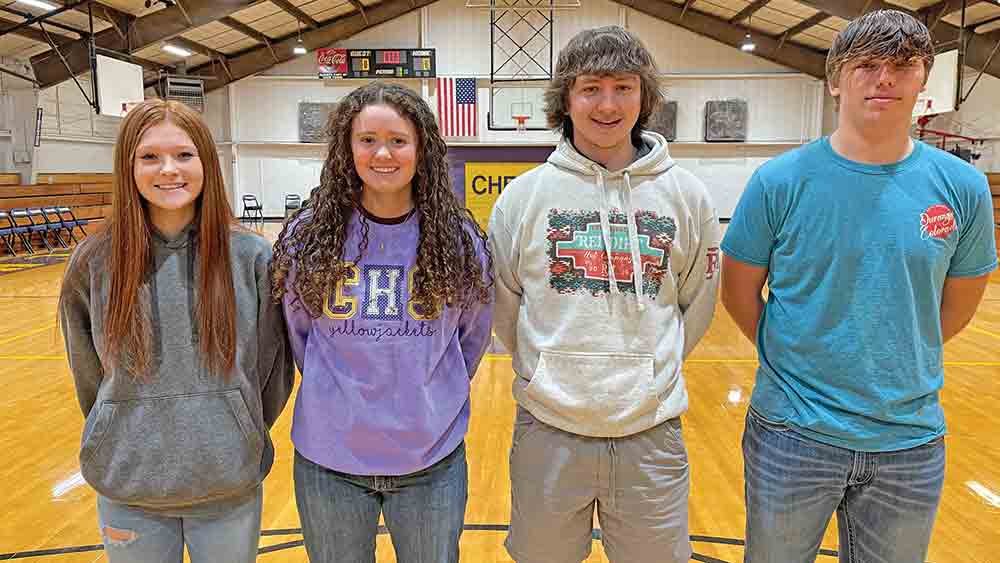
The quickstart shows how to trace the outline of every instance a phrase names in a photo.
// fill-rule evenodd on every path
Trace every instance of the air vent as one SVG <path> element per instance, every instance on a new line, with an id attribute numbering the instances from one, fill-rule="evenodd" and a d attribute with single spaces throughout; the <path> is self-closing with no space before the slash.
<path id="1" fill-rule="evenodd" d="M 179 101 L 198 111 L 203 113 L 205 108 L 205 99 L 204 84 L 203 80 L 199 78 L 176 76 L 169 75 L 165 77 L 165 83 L 164 90 L 166 99 Z"/>

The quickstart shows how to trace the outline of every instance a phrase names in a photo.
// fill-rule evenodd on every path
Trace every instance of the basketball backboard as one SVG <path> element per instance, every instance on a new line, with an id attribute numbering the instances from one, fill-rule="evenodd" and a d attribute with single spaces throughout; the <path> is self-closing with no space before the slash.
<path id="1" fill-rule="evenodd" d="M 914 122 L 919 116 L 933 115 L 948 112 L 955 111 L 956 105 L 958 74 L 958 50 L 952 50 L 940 53 L 935 57 L 935 61 L 923 92 L 919 96 L 913 111 Z"/>
<path id="2" fill-rule="evenodd" d="M 138 102 L 144 100 L 144 91 L 143 70 L 141 66 L 98 54 L 96 63 L 98 94 L 98 99 L 101 115 L 121 117 L 127 112 L 126 108 L 123 104 Z"/>
<path id="3" fill-rule="evenodd" d="M 498 83 L 491 86 L 490 93 L 489 127 L 493 130 L 515 129 L 524 130 L 547 130 L 546 119 L 544 111 L 544 95 L 548 82 L 543 80 L 534 82 L 506 83 Z M 518 118 L 522 118 L 522 126 L 518 127 Z"/>

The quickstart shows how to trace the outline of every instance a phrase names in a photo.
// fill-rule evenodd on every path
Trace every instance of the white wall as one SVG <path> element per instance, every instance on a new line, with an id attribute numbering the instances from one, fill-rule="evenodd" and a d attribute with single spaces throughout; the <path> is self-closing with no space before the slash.
<path id="1" fill-rule="evenodd" d="M 69 80 L 39 92 L 39 104 L 43 109 L 43 116 L 41 146 L 36 151 L 36 170 L 40 172 L 111 172 L 113 167 L 113 153 L 114 139 L 117 133 L 121 118 L 95 115 L 87 97 L 93 98 L 89 73 L 76 78 L 88 94 L 86 98 L 74 80 Z"/>
<path id="2" fill-rule="evenodd" d="M 663 83 L 668 98 L 678 100 L 678 139 L 671 151 L 687 166 L 710 181 L 721 216 L 729 216 L 747 178 L 766 159 L 821 134 L 823 117 L 823 83 L 786 68 L 605 0 L 587 0 L 581 9 L 557 11 L 553 31 L 555 53 L 575 34 L 585 28 L 624 23 L 644 39 L 665 75 Z M 298 144 L 298 103 L 303 102 L 334 102 L 365 82 L 354 80 L 317 80 L 314 54 L 308 54 L 231 85 L 232 139 L 237 212 L 241 209 L 240 195 L 253 194 L 260 199 L 268 216 L 281 216 L 286 192 L 305 196 L 318 182 L 325 146 Z M 557 136 L 547 131 L 518 132 L 489 130 L 486 126 L 489 103 L 490 39 L 489 11 L 465 8 L 465 0 L 442 0 L 426 8 L 332 45 L 346 48 L 435 47 L 438 76 L 474 76 L 478 78 L 480 136 L 470 142 L 488 145 L 523 144 L 555 144 Z M 705 100 L 740 96 L 749 101 L 749 144 L 706 144 L 702 142 Z M 432 108 L 437 106 L 434 80 L 407 80 L 401 82 L 423 94 Z M 227 122 L 210 116 L 212 122 Z"/>
<path id="3" fill-rule="evenodd" d="M 345 41 L 334 42 L 328 47 L 337 48 L 413 48 L 418 46 L 420 31 L 420 11 L 415 11 L 373 28 L 362 32 Z M 311 53 L 262 71 L 261 75 L 280 75 L 284 76 L 297 75 L 315 77 L 317 73 L 314 53 Z M 440 65 L 438 69 L 440 74 Z"/>
<path id="4" fill-rule="evenodd" d="M 589 0 L 582 9 L 557 12 L 554 33 L 556 53 L 572 35 L 585 28 L 623 23 L 645 40 L 665 75 L 663 83 L 667 99 L 679 100 L 678 137 L 671 150 L 680 163 L 694 171 L 710 185 L 721 215 L 727 217 L 750 173 L 763 162 L 799 143 L 833 131 L 836 116 L 823 83 L 794 73 L 789 69 L 605 0 Z M 262 200 L 267 215 L 281 215 L 285 193 L 306 194 L 317 182 L 326 147 L 298 143 L 298 102 L 336 101 L 363 81 L 322 81 L 315 78 L 315 59 L 311 53 L 214 92 L 207 96 L 205 117 L 219 145 L 225 176 L 238 214 L 241 194 L 254 194 Z M 474 142 L 490 145 L 555 143 L 556 135 L 546 131 L 492 131 L 487 128 L 489 57 L 489 12 L 464 8 L 465 0 L 444 0 L 330 46 L 356 48 L 401 47 L 436 47 L 439 76 L 476 76 L 479 80 L 481 134 Z M 94 115 L 74 82 L 69 81 L 41 92 L 39 102 L 45 110 L 42 143 L 36 155 L 37 170 L 53 172 L 107 172 L 112 169 L 113 141 L 119 119 Z M 978 137 L 990 137 L 976 166 L 983 170 L 1000 171 L 1000 124 L 994 102 L 1000 98 L 1000 79 L 985 75 L 961 111 L 938 117 L 930 126 Z M 706 144 L 701 142 L 704 101 L 735 96 L 750 101 L 749 144 Z M 410 80 L 401 82 L 423 93 L 433 108 L 436 104 L 434 80 Z M 10 147 L 10 138 L 0 137 L 0 149 Z M 80 83 L 89 88 L 88 76 L 83 76 Z"/>
<path id="5" fill-rule="evenodd" d="M 836 130 L 838 117 L 837 113 L 836 100 L 830 93 L 826 83 L 824 81 L 823 85 L 824 95 L 822 133 L 824 135 L 830 135 Z"/>
<path id="6" fill-rule="evenodd" d="M 303 102 L 332 102 L 340 99 L 364 82 L 350 81 L 334 86 L 325 86 L 323 81 L 311 77 L 287 78 L 265 76 L 241 81 L 231 86 L 233 122 L 231 150 L 235 157 L 233 170 L 235 211 L 239 214 L 242 209 L 242 195 L 247 194 L 255 195 L 264 207 L 266 216 L 279 216 L 283 214 L 285 194 L 300 194 L 304 199 L 319 180 L 319 172 L 326 154 L 325 145 L 299 143 L 298 118 L 298 103 Z"/>
<path id="7" fill-rule="evenodd" d="M 36 171 L 47 172 L 83 173 L 90 172 L 113 172 L 114 143 L 121 122 L 120 118 L 96 115 L 76 83 L 70 80 L 39 92 L 39 106 L 43 108 L 43 119 L 41 145 L 36 152 Z M 229 127 L 228 92 L 225 88 L 207 95 L 205 117 L 215 139 L 220 145 L 220 156 L 223 160 L 223 172 L 227 182 L 227 187 L 231 187 L 231 150 L 226 142 L 230 139 Z M 88 74 L 77 78 L 90 96 L 90 80 Z"/>
<path id="8" fill-rule="evenodd" d="M 823 89 L 821 83 L 786 68 L 605 0 L 588 0 L 580 10 L 557 11 L 553 29 L 555 53 L 579 30 L 602 25 L 624 24 L 637 33 L 652 51 L 665 75 L 663 85 L 668 98 L 679 101 L 678 140 L 671 149 L 676 158 L 704 178 L 714 192 L 721 216 L 728 216 L 747 178 L 758 165 L 772 156 L 819 135 L 823 129 Z M 207 96 L 205 117 L 219 145 L 225 175 L 237 213 L 241 210 L 241 195 L 254 194 L 263 202 L 267 216 L 281 215 L 286 193 L 306 194 L 318 182 L 325 146 L 298 143 L 298 103 L 336 101 L 364 82 L 351 80 L 323 81 L 316 78 L 315 57 L 311 53 L 214 92 Z M 465 8 L 465 0 L 444 0 L 330 46 L 354 48 L 403 47 L 435 47 L 438 76 L 474 76 L 479 78 L 480 136 L 472 142 L 489 145 L 518 144 L 553 144 L 558 138 L 549 131 L 516 132 L 491 130 L 486 127 L 489 104 L 489 12 Z M 110 172 L 118 119 L 95 116 L 71 80 L 42 92 L 39 103 L 45 108 L 42 145 L 37 156 L 40 171 Z M 730 97 L 746 98 L 750 105 L 748 144 L 713 145 L 701 143 L 704 101 Z M 403 83 L 421 92 L 433 108 L 436 104 L 434 80 L 408 80 Z"/>
<path id="9" fill-rule="evenodd" d="M 31 82 L 3 73 L 0 76 L 0 148 L 0 165 L 4 171 L 17 172 L 23 175 L 30 173 L 31 162 L 25 162 L 23 157 L 19 162 L 15 162 L 15 153 L 30 160 L 33 150 L 37 95 Z M 28 76 L 33 74 L 30 65 L 4 57 L 0 57 L 0 65 L 9 70 Z"/>
<path id="10" fill-rule="evenodd" d="M 224 87 L 211 92 L 207 93 L 205 99 L 205 111 L 203 116 L 213 136 L 214 140 L 218 143 L 226 142 L 232 140 L 230 127 L 231 127 L 230 119 L 231 115 L 229 105 L 229 87 Z"/>
<path id="11" fill-rule="evenodd" d="M 637 33 L 655 56 L 662 72 L 669 73 L 766 73 L 795 72 L 794 70 L 743 52 L 730 46 L 704 37 L 695 33 L 638 12 L 628 10 L 627 21 L 629 29 Z"/>
<path id="12" fill-rule="evenodd" d="M 47 138 L 43 137 L 41 144 L 36 153 L 36 170 L 40 173 L 109 173 L 113 171 L 114 144 L 112 140 L 87 142 L 74 139 L 70 140 Z"/>

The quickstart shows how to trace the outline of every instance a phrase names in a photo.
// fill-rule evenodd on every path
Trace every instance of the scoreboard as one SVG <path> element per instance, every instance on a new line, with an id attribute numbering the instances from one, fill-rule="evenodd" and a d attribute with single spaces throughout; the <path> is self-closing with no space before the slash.
<path id="1" fill-rule="evenodd" d="M 319 78 L 436 78 L 435 49 L 351 49 L 327 48 L 316 51 Z"/>

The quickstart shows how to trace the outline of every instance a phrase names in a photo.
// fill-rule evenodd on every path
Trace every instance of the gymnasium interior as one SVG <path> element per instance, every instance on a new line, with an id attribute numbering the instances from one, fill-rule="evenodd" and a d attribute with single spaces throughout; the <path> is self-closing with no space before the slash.
<path id="1" fill-rule="evenodd" d="M 618 24 L 637 34 L 656 58 L 665 99 L 649 125 L 668 139 L 671 157 L 706 184 L 724 231 L 748 180 L 759 165 L 833 132 L 838 111 L 825 80 L 825 57 L 836 34 L 866 11 L 888 7 L 913 13 L 930 28 L 937 50 L 933 71 L 914 111 L 911 137 L 966 160 L 987 176 L 991 188 L 996 241 L 1000 235 L 1000 0 L 0 0 L 0 379 L 11 393 L 1 398 L 0 448 L 12 455 L 0 467 L 0 505 L 5 516 L 0 532 L 0 559 L 39 563 L 87 563 L 105 560 L 93 491 L 81 476 L 78 457 L 83 424 L 57 319 L 57 303 L 66 261 L 76 244 L 102 229 L 111 211 L 115 139 L 124 113 L 143 98 L 178 99 L 199 111 L 214 134 L 231 207 L 241 223 L 274 241 L 287 217 L 306 202 L 319 180 L 327 148 L 323 130 L 328 115 L 348 92 L 374 79 L 397 83 L 417 91 L 437 114 L 447 141 L 450 174 L 457 196 L 484 227 L 497 197 L 513 178 L 545 161 L 560 138 L 545 125 L 544 97 L 559 51 L 579 30 Z M 970 325 L 944 347 L 945 383 L 941 396 L 948 425 L 945 485 L 927 560 L 934 563 L 1000 563 L 1000 419 L 993 410 L 1000 404 L 1000 273 L 993 273 L 984 299 Z M 741 441 L 758 355 L 719 302 L 710 330 L 683 366 L 690 404 L 682 418 L 691 469 L 690 526 L 694 562 L 733 563 L 743 560 L 744 516 Z M 473 378 L 468 452 L 469 498 L 461 544 L 462 562 L 511 562 L 503 544 L 510 516 L 509 454 L 514 416 L 511 357 L 495 341 Z M 270 433 L 276 449 L 274 466 L 264 484 L 264 506 L 258 560 L 273 563 L 307 561 L 292 485 L 291 400 Z M 835 521 L 830 523 L 817 562 L 836 562 L 839 545 Z M 388 533 L 379 533 L 378 562 L 395 562 Z M 606 562 L 597 521 L 590 563 Z M 470 99 L 453 93 L 460 84 L 474 89 Z"/>

